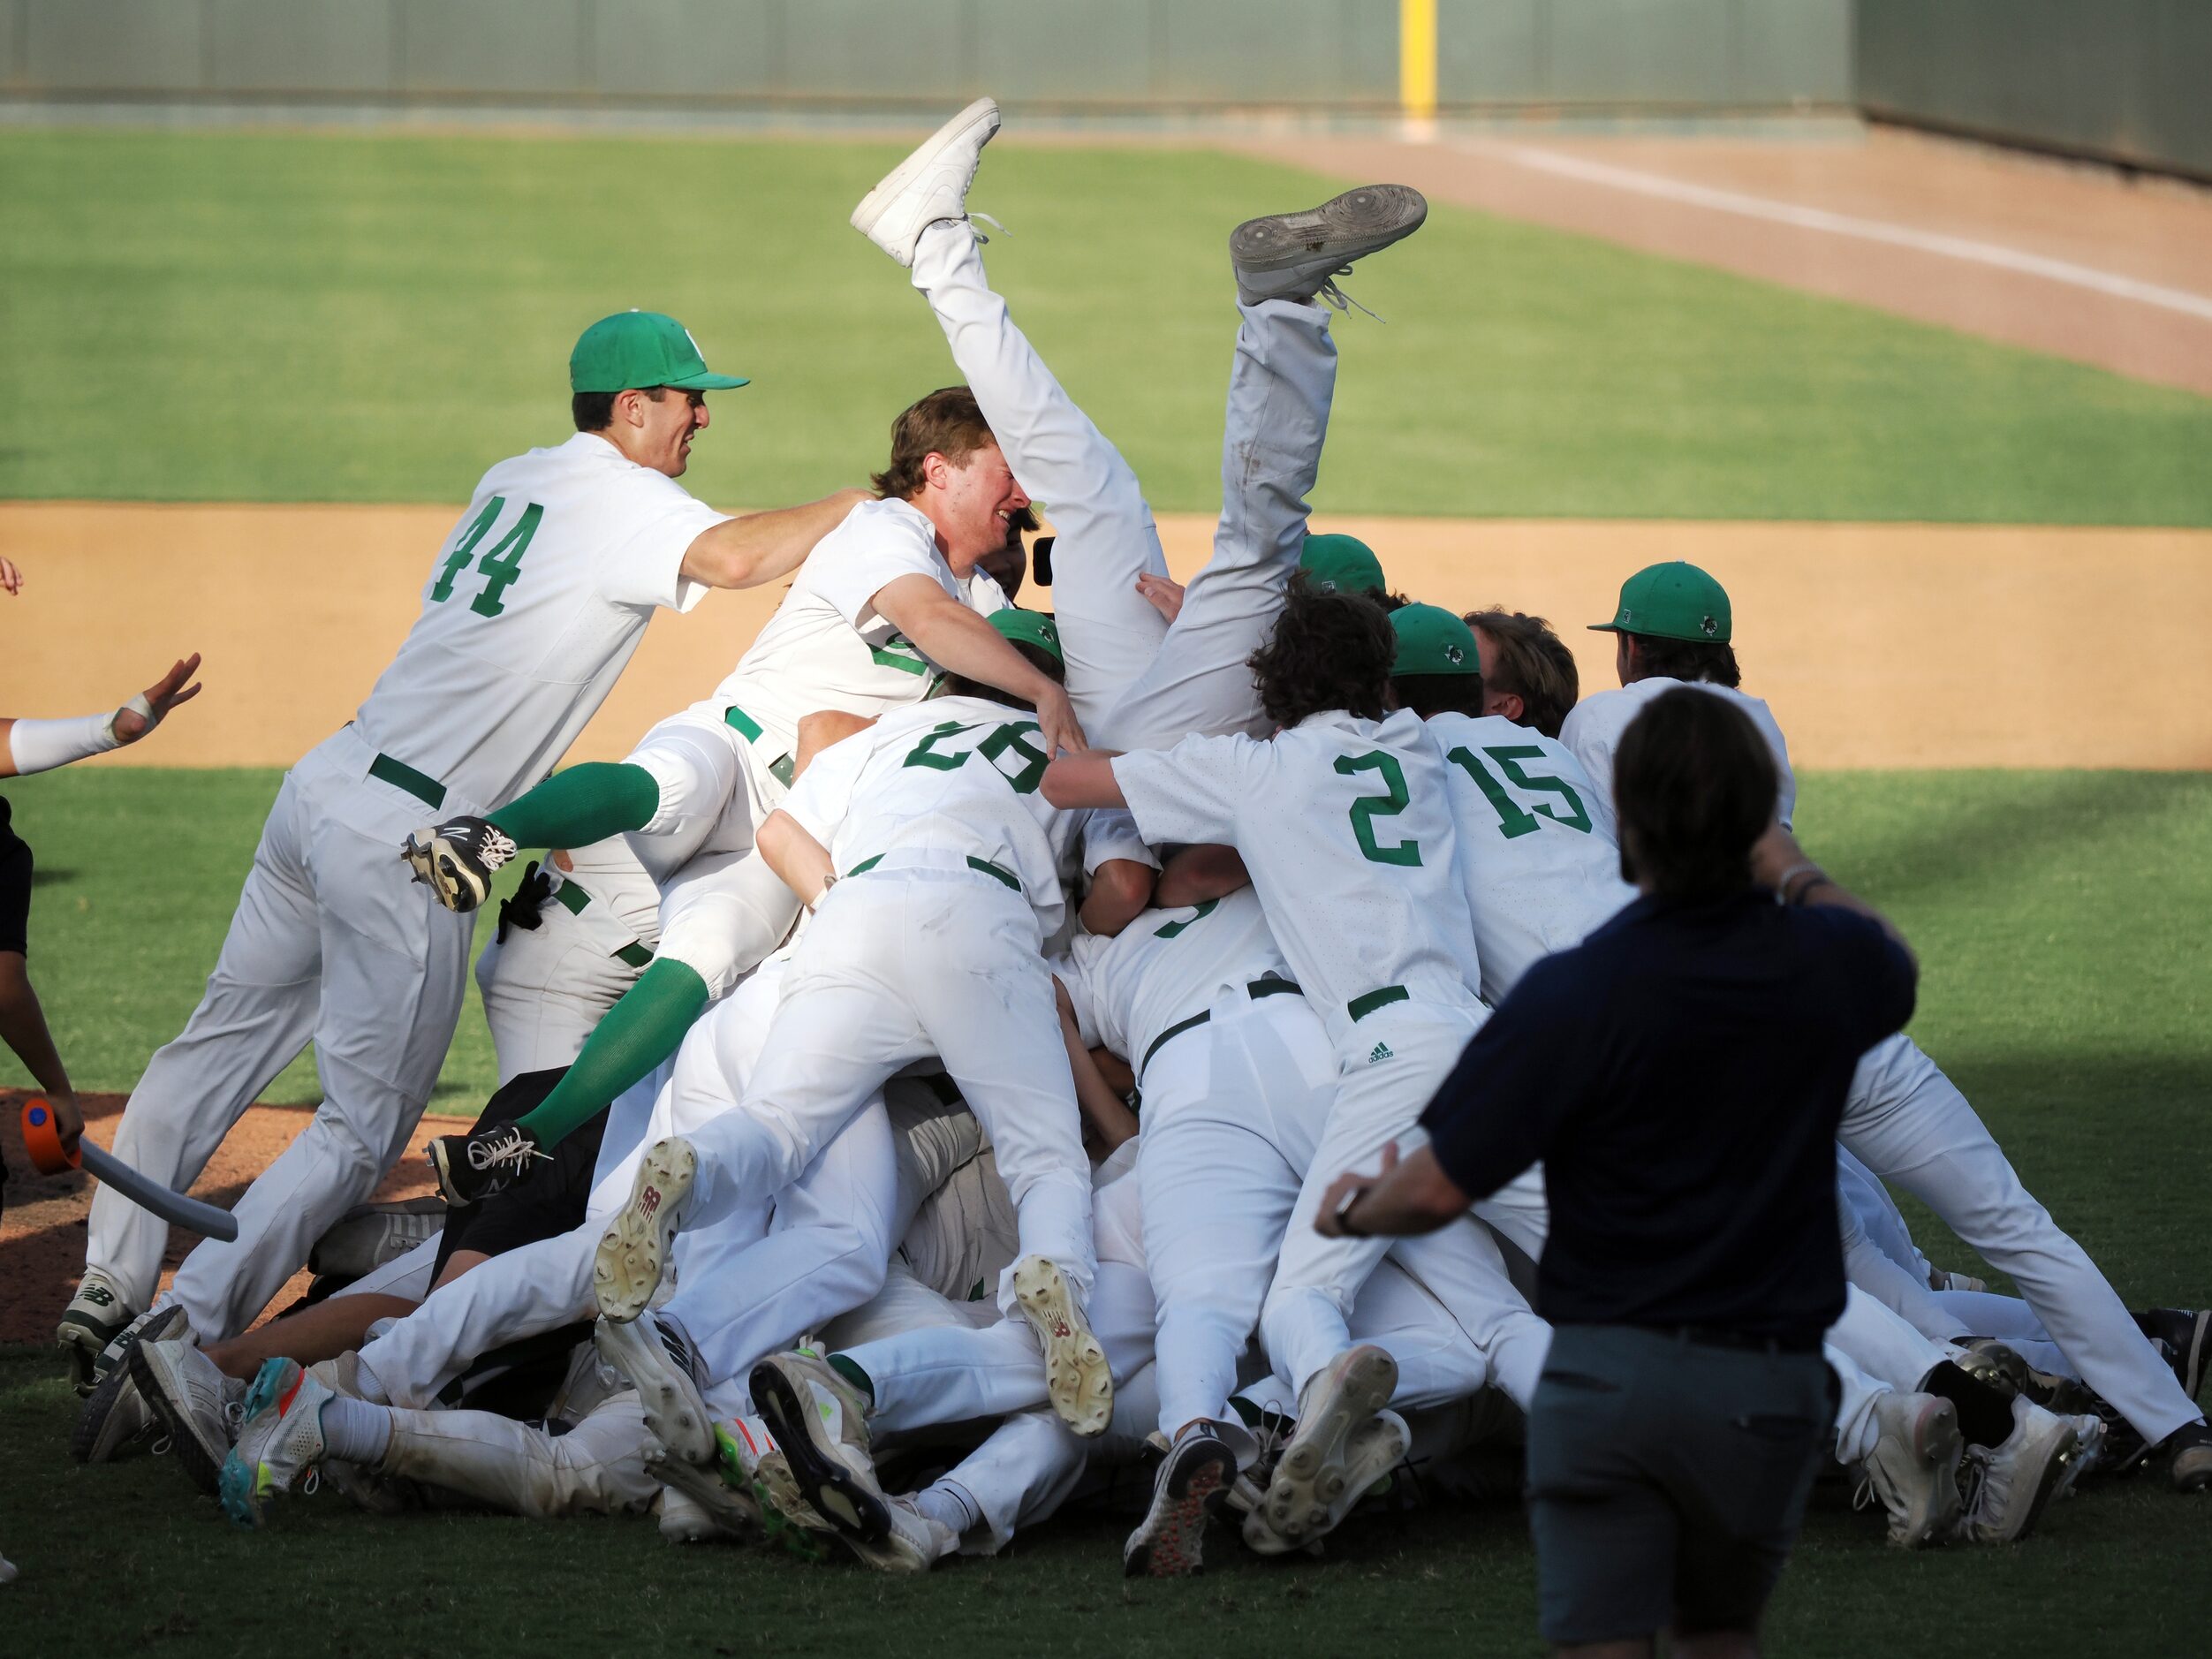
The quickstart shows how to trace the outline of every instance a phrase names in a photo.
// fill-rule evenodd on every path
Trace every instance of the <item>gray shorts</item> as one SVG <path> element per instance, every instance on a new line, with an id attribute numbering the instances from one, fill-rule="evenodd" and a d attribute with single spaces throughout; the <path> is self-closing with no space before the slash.
<path id="1" fill-rule="evenodd" d="M 1671 1629 L 1686 1632 L 1754 1628 L 1799 1530 L 1814 1473 L 1832 1433 L 1837 1392 L 1833 1374 L 1819 1353 L 1773 1353 L 1706 1345 L 1632 1328 L 1564 1325 L 1557 1329 L 1528 1415 L 1527 1497 L 1538 1561 L 1541 1634 L 1560 1645 L 1628 1639 Z"/>

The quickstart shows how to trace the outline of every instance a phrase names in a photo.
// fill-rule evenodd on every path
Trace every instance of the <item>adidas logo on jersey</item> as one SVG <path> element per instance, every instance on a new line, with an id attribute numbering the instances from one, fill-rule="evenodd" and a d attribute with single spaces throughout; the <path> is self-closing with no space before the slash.
<path id="1" fill-rule="evenodd" d="M 1371 1065 L 1395 1057 L 1394 1053 L 1386 1043 L 1378 1042 L 1370 1052 L 1367 1062 Z"/>

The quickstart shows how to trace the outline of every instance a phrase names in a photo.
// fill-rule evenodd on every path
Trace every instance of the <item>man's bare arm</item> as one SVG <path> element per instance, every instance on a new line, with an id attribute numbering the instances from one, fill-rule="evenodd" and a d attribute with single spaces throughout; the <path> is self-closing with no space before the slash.
<path id="1" fill-rule="evenodd" d="M 1381 1169 L 1374 1177 L 1350 1172 L 1340 1175 L 1327 1190 L 1314 1220 L 1315 1230 L 1327 1237 L 1402 1236 L 1436 1231 L 1466 1212 L 1471 1201 L 1443 1170 L 1431 1146 L 1424 1145 L 1401 1162 L 1395 1140 L 1385 1147 Z"/>
<path id="2" fill-rule="evenodd" d="M 1075 1085 L 1078 1102 L 1088 1138 L 1103 1157 L 1139 1133 L 1137 1118 L 1104 1079 L 1080 1038 L 1071 998 L 1063 982 L 1055 975 L 1054 984 L 1059 1019 Z"/>
<path id="3" fill-rule="evenodd" d="M 952 597 L 928 577 L 915 574 L 897 578 L 872 597 L 871 605 L 938 668 L 1005 692 L 1030 704 L 1035 709 L 1041 731 L 1051 751 L 1081 752 L 1087 744 L 1064 687 L 1028 663 L 985 618 Z"/>
<path id="4" fill-rule="evenodd" d="M 1220 844 L 1194 844 L 1179 849 L 1167 859 L 1156 888 L 1155 903 L 1163 909 L 1182 907 L 1223 898 L 1250 884 L 1250 877 L 1239 853 L 1233 847 Z"/>
<path id="5" fill-rule="evenodd" d="M 1132 920 L 1152 903 L 1155 872 L 1149 865 L 1133 860 L 1106 860 L 1092 875 L 1091 883 L 1079 914 L 1085 929 L 1096 936 L 1110 937 L 1118 934 Z"/>
<path id="6" fill-rule="evenodd" d="M 755 847 L 777 876 L 784 881 L 809 909 L 815 907 L 826 891 L 834 868 L 828 851 L 792 816 L 778 808 L 764 820 L 755 837 Z"/>
<path id="7" fill-rule="evenodd" d="M 1081 754 L 1055 759 L 1048 767 L 1042 784 L 1042 792 L 1051 805 L 1061 809 L 1127 807 L 1111 764 L 1120 752 L 1091 750 Z"/>
<path id="8" fill-rule="evenodd" d="M 684 580 L 716 588 L 746 588 L 777 580 L 796 570 L 818 542 L 844 520 L 857 504 L 874 498 L 868 491 L 851 487 L 816 502 L 794 507 L 742 515 L 719 522 L 699 534 L 687 548 L 679 571 Z"/>
<path id="9" fill-rule="evenodd" d="M 834 744 L 875 725 L 875 720 L 840 710 L 820 710 L 801 717 L 797 727 L 797 746 L 793 757 L 792 782 L 803 774 L 814 757 Z"/>

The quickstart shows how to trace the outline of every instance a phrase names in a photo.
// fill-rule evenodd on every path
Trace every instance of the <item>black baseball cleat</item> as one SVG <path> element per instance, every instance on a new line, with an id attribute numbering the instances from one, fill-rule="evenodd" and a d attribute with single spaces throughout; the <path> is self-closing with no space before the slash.
<path id="1" fill-rule="evenodd" d="M 1379 251 L 1415 232 L 1425 221 L 1427 204 L 1420 191 L 1400 185 L 1377 184 L 1350 191 L 1311 209 L 1263 216 L 1243 223 L 1231 234 L 1230 250 L 1240 295 L 1247 304 L 1271 298 L 1306 301 L 1319 298 L 1342 309 L 1348 304 L 1334 278 L 1349 274 L 1353 261 Z"/>
<path id="2" fill-rule="evenodd" d="M 2185 1392 L 2193 1400 L 2199 1396 L 2212 1354 L 2212 1310 L 2153 1308 L 2133 1314 L 2134 1322 L 2146 1337 L 2160 1346 Z"/>
<path id="3" fill-rule="evenodd" d="M 540 1148 L 534 1133 L 516 1123 L 499 1123 L 467 1134 L 435 1138 L 427 1149 L 441 1195 L 453 1207 L 463 1207 L 479 1201 L 528 1178 L 536 1161 L 550 1161 L 550 1155 Z"/>
<path id="4" fill-rule="evenodd" d="M 492 878 L 519 850 L 513 840 L 485 819 L 460 815 L 405 839 L 399 856 L 411 866 L 416 880 L 430 886 L 443 905 L 458 913 L 475 911 L 488 898 Z"/>

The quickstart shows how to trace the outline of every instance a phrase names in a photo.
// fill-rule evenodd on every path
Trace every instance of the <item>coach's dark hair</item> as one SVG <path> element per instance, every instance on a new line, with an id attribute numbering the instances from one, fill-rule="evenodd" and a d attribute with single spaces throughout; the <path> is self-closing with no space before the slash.
<path id="1" fill-rule="evenodd" d="M 1725 897 L 1750 884 L 1750 850 L 1774 821 L 1778 789 L 1777 769 L 1767 744 L 1748 716 L 1729 701 L 1684 686 L 1657 696 L 1630 723 L 1615 752 L 1613 779 L 1622 873 L 1631 882 L 1648 881 L 1657 896 L 1696 902 Z"/>
<path id="2" fill-rule="evenodd" d="M 930 453 L 940 453 L 957 466 L 963 466 L 975 451 L 997 442 L 972 391 L 964 385 L 935 390 L 902 412 L 892 423 L 890 462 L 885 470 L 872 476 L 872 484 L 879 498 L 913 499 L 925 486 L 924 463 Z"/>
<path id="3" fill-rule="evenodd" d="M 1522 723 L 1557 739 L 1566 717 L 1579 700 L 1579 670 L 1570 648 L 1542 617 L 1495 608 L 1465 614 L 1463 621 L 1489 637 L 1484 643 L 1482 668 L 1486 685 L 1498 693 L 1519 696 L 1523 705 Z"/>
<path id="4" fill-rule="evenodd" d="M 1481 674 L 1427 674 L 1393 677 L 1390 684 L 1398 706 L 1411 710 L 1425 720 L 1441 714 L 1462 714 L 1474 718 L 1481 716 L 1485 685 Z"/>
<path id="5" fill-rule="evenodd" d="M 1264 713 L 1274 724 L 1289 729 L 1315 712 L 1342 709 L 1361 718 L 1380 720 L 1387 714 L 1390 672 L 1396 653 L 1396 636 L 1385 611 L 1369 597 L 1354 593 L 1314 591 L 1301 571 L 1292 575 L 1284 607 L 1267 644 L 1248 659 Z"/>
<path id="6" fill-rule="evenodd" d="M 1007 692 L 954 673 L 944 678 L 939 695 L 975 697 L 1034 712 L 1034 705 Z M 1009 640 L 1018 654 L 1028 663 L 1056 683 L 1064 685 L 1065 672 L 1063 662 L 1041 648 L 1022 640 Z"/>
<path id="7" fill-rule="evenodd" d="M 580 432 L 601 432 L 611 427 L 613 401 L 622 394 L 618 391 L 576 392 L 572 397 L 572 413 L 576 429 Z M 648 401 L 659 403 L 670 388 L 663 386 L 638 389 Z"/>
<path id="8" fill-rule="evenodd" d="M 1731 644 L 1724 642 L 1685 640 L 1632 633 L 1639 648 L 1639 665 L 1644 678 L 1670 678 L 1686 682 L 1704 681 L 1734 688 L 1740 686 L 1740 674 Z"/>

